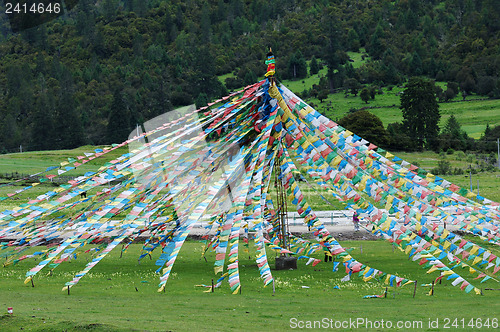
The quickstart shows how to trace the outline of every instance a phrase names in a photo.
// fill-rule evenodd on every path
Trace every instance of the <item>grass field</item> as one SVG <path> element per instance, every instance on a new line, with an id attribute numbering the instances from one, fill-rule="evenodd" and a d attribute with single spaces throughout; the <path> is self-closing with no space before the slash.
<path id="1" fill-rule="evenodd" d="M 460 168 L 466 172 L 461 175 L 447 175 L 439 176 L 461 187 L 468 189 L 470 189 L 472 183 L 472 188 L 475 193 L 477 193 L 479 183 L 479 194 L 489 199 L 497 202 L 500 201 L 500 170 L 496 170 L 495 172 L 482 172 L 472 175 L 472 182 L 467 171 L 468 166 L 471 165 L 474 167 L 477 160 L 475 155 L 470 154 L 461 159 L 457 153 L 450 155 L 441 155 L 431 151 L 425 151 L 427 152 L 411 153 L 399 152 L 395 154 L 399 157 L 413 164 L 416 164 L 428 171 L 432 171 L 433 168 L 437 167 L 440 160 L 444 160 L 450 163 L 452 168 Z"/>
<path id="2" fill-rule="evenodd" d="M 60 163 L 65 161 L 69 158 L 75 159 L 79 156 L 84 156 L 84 152 L 93 153 L 95 149 L 104 148 L 99 146 L 83 146 L 78 148 L 70 150 L 33 151 L 0 155 L 0 174 L 16 172 L 23 174 L 34 174 L 43 171 L 50 166 L 60 166 Z M 73 170 L 64 173 L 65 176 L 77 176 L 82 175 L 89 171 L 95 171 L 107 162 L 116 158 L 128 152 L 128 147 L 121 147 L 121 148 L 111 151 L 100 157 L 86 163 Z"/>
<path id="3" fill-rule="evenodd" d="M 212 278 L 217 279 L 213 274 L 214 253 L 208 253 L 208 263 L 201 259 L 201 242 L 190 240 L 183 246 L 164 294 L 157 292 L 158 276 L 153 273 L 158 253 L 154 253 L 152 261 L 146 258 L 139 265 L 137 261 L 140 245 L 133 245 L 120 260 L 119 251 L 111 253 L 74 287 L 69 295 L 60 289 L 83 267 L 89 257 L 82 254 L 78 259 L 62 264 L 48 277 L 45 270 L 35 277 L 35 287 L 23 284 L 25 271 L 35 265 L 34 261 L 24 261 L 14 266 L 0 269 L 0 304 L 2 311 L 11 306 L 15 315 L 0 315 L 0 331 L 50 331 L 77 330 L 118 331 L 122 330 L 151 331 L 239 331 L 288 330 L 299 321 L 315 321 L 325 318 L 342 321 L 346 320 L 366 319 L 370 321 L 398 321 L 421 322 L 421 330 L 436 331 L 428 326 L 430 320 L 439 319 L 442 328 L 445 319 L 499 319 L 500 305 L 500 292 L 483 290 L 484 296 L 467 294 L 454 287 L 448 281 L 435 285 L 435 296 L 428 296 L 429 288 L 420 286 L 429 283 L 437 277 L 436 273 L 428 274 L 417 263 L 409 261 L 405 255 L 397 250 L 393 254 L 391 245 L 382 241 L 355 241 L 341 243 L 348 248 L 353 248 L 351 254 L 360 261 L 388 273 L 399 273 L 403 277 L 419 280 L 414 299 L 414 284 L 399 288 L 389 288 L 387 298 L 363 299 L 364 295 L 382 295 L 387 285 L 376 281 L 364 282 L 356 276 L 350 282 L 341 282 L 344 272 L 332 272 L 332 263 L 320 263 L 314 267 L 304 265 L 304 261 L 299 261 L 297 270 L 272 271 L 275 279 L 275 295 L 271 286 L 263 288 L 255 262 L 248 259 L 248 254 L 240 253 L 241 294 L 232 295 L 226 282 L 213 293 L 204 293 L 205 288 L 194 286 L 198 284 L 210 284 Z M 476 286 L 483 288 L 498 288 L 498 284 L 490 280 Z M 268 252 L 273 267 L 275 254 Z M 468 277 L 467 270 L 460 270 L 464 277 Z M 250 255 L 255 254 L 250 246 Z"/>

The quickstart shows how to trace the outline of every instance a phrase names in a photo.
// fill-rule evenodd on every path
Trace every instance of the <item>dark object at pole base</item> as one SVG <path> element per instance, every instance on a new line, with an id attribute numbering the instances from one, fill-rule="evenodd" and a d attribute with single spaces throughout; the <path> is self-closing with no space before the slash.
<path id="1" fill-rule="evenodd" d="M 276 257 L 275 264 L 275 269 L 278 270 L 282 270 L 287 269 L 285 270 L 293 269 L 293 270 L 297 269 L 297 259 L 296 257 L 292 257 L 280 256 L 281 257 Z"/>

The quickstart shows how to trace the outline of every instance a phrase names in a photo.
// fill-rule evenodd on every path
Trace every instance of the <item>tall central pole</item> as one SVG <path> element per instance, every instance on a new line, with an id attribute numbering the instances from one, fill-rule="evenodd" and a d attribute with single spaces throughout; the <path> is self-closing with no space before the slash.
<path id="1" fill-rule="evenodd" d="M 283 184 L 283 180 L 281 170 L 281 163 L 279 158 L 277 156 L 274 168 L 275 181 L 275 185 L 277 196 L 277 211 L 280 228 L 279 232 L 280 234 L 280 247 L 289 250 L 288 233 L 287 207 L 286 196 Z"/>

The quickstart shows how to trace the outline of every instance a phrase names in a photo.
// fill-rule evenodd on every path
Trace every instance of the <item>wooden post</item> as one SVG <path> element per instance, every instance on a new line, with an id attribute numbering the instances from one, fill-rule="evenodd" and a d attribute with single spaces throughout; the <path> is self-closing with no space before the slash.
<path id="1" fill-rule="evenodd" d="M 70 294 L 70 286 L 67 286 L 67 291 L 69 297 Z"/>
<path id="2" fill-rule="evenodd" d="M 273 288 L 273 297 L 275 293 L 275 282 L 273 278 L 273 284 L 272 282 Z"/>
<path id="3" fill-rule="evenodd" d="M 363 248 L 361 244 L 360 246 L 360 252 L 362 255 L 363 252 Z"/>
<path id="4" fill-rule="evenodd" d="M 417 286 L 417 280 L 415 280 L 414 285 L 414 289 L 413 298 L 415 298 Z"/>
<path id="5" fill-rule="evenodd" d="M 36 287 L 34 285 L 33 276 L 30 280 L 32 285 L 32 287 Z"/>
<path id="6" fill-rule="evenodd" d="M 388 287 L 385 288 L 384 298 L 387 298 L 387 295 Z"/>
<path id="7" fill-rule="evenodd" d="M 431 294 L 429 295 L 433 296 L 434 294 L 434 281 L 432 281 L 431 292 Z"/>
<path id="8" fill-rule="evenodd" d="M 214 291 L 214 281 L 212 278 L 211 292 L 213 293 Z"/>

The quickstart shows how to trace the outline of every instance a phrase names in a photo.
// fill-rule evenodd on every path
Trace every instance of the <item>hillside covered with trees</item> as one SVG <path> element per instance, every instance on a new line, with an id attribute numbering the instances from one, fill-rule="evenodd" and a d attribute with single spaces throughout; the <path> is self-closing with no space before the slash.
<path id="1" fill-rule="evenodd" d="M 105 144 L 123 141 L 136 125 L 179 106 L 195 103 L 199 106 L 236 88 L 255 82 L 263 77 L 265 54 L 271 46 L 277 60 L 279 79 L 302 79 L 324 67 L 328 72 L 318 88 L 323 96 L 342 88 L 352 88 L 361 84 L 383 86 L 402 84 L 415 75 L 449 83 L 440 98 L 478 94 L 488 98 L 500 98 L 500 7 L 496 0 L 451 0 L 313 1 L 279 0 L 275 1 L 211 0 L 168 1 L 152 0 L 81 0 L 69 13 L 51 22 L 17 33 L 10 32 L 8 18 L 2 17 L 0 26 L 0 152 L 18 151 L 20 144 L 26 150 L 71 148 L 86 144 Z M 347 52 L 362 49 L 366 50 L 366 61 L 358 68 L 353 68 Z M 222 83 L 217 76 L 230 73 Z M 488 128 L 490 134 L 498 129 Z"/>

